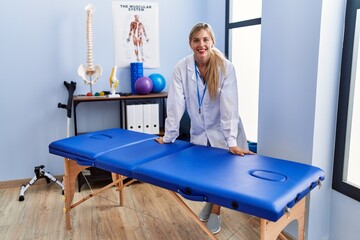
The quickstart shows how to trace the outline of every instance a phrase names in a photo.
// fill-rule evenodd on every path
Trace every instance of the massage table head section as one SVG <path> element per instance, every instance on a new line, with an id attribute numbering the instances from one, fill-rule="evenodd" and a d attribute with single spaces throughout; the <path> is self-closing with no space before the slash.
<path id="1" fill-rule="evenodd" d="M 185 141 L 177 140 L 173 143 L 169 144 L 161 144 L 157 143 L 154 139 L 148 139 L 133 145 L 130 145 L 110 151 L 99 156 L 95 159 L 94 163 L 95 167 L 112 172 L 127 176 L 128 177 L 132 177 L 132 172 L 135 167 L 143 163 L 169 155 L 181 151 L 194 145 Z"/>
<path id="2" fill-rule="evenodd" d="M 59 140 L 52 142 L 49 146 L 49 152 L 53 154 L 57 155 L 74 160 L 80 165 L 89 166 L 93 166 L 95 158 L 107 152 L 149 139 L 154 139 L 158 136 L 156 135 L 136 132 L 117 128 L 110 129 L 92 132 L 79 135 Z"/>
<path id="3" fill-rule="evenodd" d="M 256 155 L 247 155 L 243 157 L 230 154 L 227 150 L 200 146 L 194 146 L 176 153 L 141 164 L 133 170 L 133 178 L 165 188 L 179 193 L 184 197 L 191 200 L 206 201 L 272 221 L 276 221 L 290 208 L 323 180 L 325 175 L 323 171 L 319 168 L 299 163 Z"/>

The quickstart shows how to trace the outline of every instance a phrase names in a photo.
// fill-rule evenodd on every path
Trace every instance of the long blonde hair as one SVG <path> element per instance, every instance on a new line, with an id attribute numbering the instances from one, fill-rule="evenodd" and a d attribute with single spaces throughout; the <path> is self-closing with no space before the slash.
<path id="1" fill-rule="evenodd" d="M 219 65 L 221 70 L 225 75 L 225 56 L 216 48 L 215 47 L 211 47 L 209 51 L 210 51 L 210 57 L 206 67 L 205 78 L 207 82 L 207 85 L 210 97 L 213 101 L 215 99 L 218 93 L 219 81 Z M 192 38 L 201 30 L 203 29 L 208 32 L 214 44 L 215 44 L 215 36 L 213 31 L 210 25 L 206 23 L 199 23 L 194 26 L 190 32 L 189 37 L 189 43 L 191 43 Z"/>

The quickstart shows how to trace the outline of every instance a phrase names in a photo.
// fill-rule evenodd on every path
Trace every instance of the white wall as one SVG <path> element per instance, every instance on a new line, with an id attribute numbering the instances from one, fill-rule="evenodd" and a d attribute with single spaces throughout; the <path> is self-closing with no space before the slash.
<path id="1" fill-rule="evenodd" d="M 317 76 L 315 116 L 314 128 L 312 165 L 318 165 L 328 172 L 326 180 L 322 189 L 315 194 L 310 195 L 310 203 L 308 209 L 311 215 L 308 224 L 308 235 L 316 239 L 336 239 L 330 231 L 343 229 L 344 223 L 333 228 L 329 220 L 324 222 L 324 219 L 330 219 L 337 216 L 333 214 L 331 206 L 332 202 L 332 176 L 334 153 L 334 148 L 338 98 L 342 50 L 346 0 L 336 0 L 334 1 L 322 1 L 321 22 L 321 26 L 319 48 L 318 75 Z M 324 208 L 319 211 L 319 204 Z M 341 238 L 345 240 L 351 238 Z M 325 209 L 331 209 L 327 212 Z M 319 231 L 319 228 L 324 231 Z"/>
<path id="2" fill-rule="evenodd" d="M 334 240 L 346 239 L 349 240 L 360 240 L 359 231 L 360 202 L 359 202 L 344 195 L 336 191 L 332 190 L 331 199 L 331 211 L 329 239 Z M 333 7 L 328 1 L 324 8 L 328 9 L 326 16 L 330 24 L 327 25 L 327 33 L 330 33 L 329 29 L 340 29 L 339 22 L 334 21 L 337 19 L 341 19 L 341 24 L 343 24 L 345 15 L 338 10 L 340 9 L 344 9 L 346 0 L 336 0 Z M 325 79 L 332 79 L 330 75 L 335 74 L 334 69 L 330 66 L 321 70 L 321 72 Z M 329 34 L 324 41 L 328 42 L 328 47 L 330 48 L 335 46 L 335 42 L 338 41 L 338 36 Z M 329 84 L 324 80 L 321 87 L 325 88 L 329 88 Z M 321 144 L 319 141 L 318 149 L 323 149 Z M 326 126 L 319 126 L 322 132 Z M 323 49 L 324 53 L 330 49 Z M 329 99 L 330 102 L 335 101 Z M 341 61 L 340 56 L 338 61 Z M 316 159 L 315 154 L 313 159 Z M 312 230 L 316 232 L 316 229 Z"/>
<path id="3" fill-rule="evenodd" d="M 261 87 L 260 91 L 259 153 L 271 156 L 286 158 L 319 166 L 326 170 L 327 177 L 321 190 L 313 190 L 310 197 L 307 239 L 358 239 L 358 218 L 360 211 L 360 203 L 331 190 L 334 127 L 337 89 L 339 74 L 339 63 L 341 56 L 343 19 L 345 0 L 325 1 L 310 1 L 280 0 L 282 1 L 264 1 L 263 5 L 262 32 Z M 39 0 L 35 2 L 22 0 L 0 1 L 0 30 L 1 34 L 0 55 L 1 88 L 0 101 L 1 122 L 0 129 L 0 181 L 32 178 L 34 165 L 46 164 L 46 170 L 56 174 L 63 174 L 63 161 L 57 157 L 48 154 L 48 143 L 66 136 L 66 111 L 57 108 L 58 102 L 66 103 L 67 93 L 62 81 L 76 81 L 78 85 L 76 94 L 85 93 L 88 89 L 78 77 L 76 73 L 78 66 L 86 61 L 85 26 L 85 14 L 84 7 L 90 2 L 84 1 L 57 0 L 51 1 Z M 224 51 L 224 30 L 225 6 L 224 1 L 188 0 L 177 1 L 153 0 L 159 3 L 160 23 L 160 54 L 161 68 L 151 70 L 146 68 L 145 73 L 161 72 L 169 82 L 174 64 L 182 57 L 191 52 L 187 43 L 188 33 L 192 25 L 200 21 L 209 22 L 213 27 L 217 36 L 217 47 Z M 93 0 L 97 9 L 94 15 L 94 44 L 95 64 L 100 64 L 103 68 L 103 76 L 95 86 L 95 90 L 108 90 L 108 77 L 114 63 L 111 6 L 111 1 Z M 81 109 L 88 117 L 97 119 L 97 127 L 118 126 L 118 115 L 113 113 L 116 106 L 112 104 L 99 106 L 95 104 Z M 120 91 L 130 91 L 128 69 L 120 69 Z M 88 121 L 82 121 L 87 127 L 91 127 Z"/>
<path id="4" fill-rule="evenodd" d="M 331 203 L 331 212 L 330 237 L 331 240 L 344 240 L 342 239 L 351 240 L 360 240 L 359 229 L 360 203 L 359 202 L 340 193 L 332 190 Z"/>
<path id="5" fill-rule="evenodd" d="M 263 1 L 261 65 L 259 111 L 259 125 L 258 148 L 259 154 L 294 160 L 300 162 L 321 167 L 326 173 L 326 178 L 322 190 L 313 190 L 308 199 L 307 239 L 333 239 L 330 235 L 331 200 L 332 192 L 331 187 L 337 100 L 345 6 L 345 0 L 331 1 L 318 1 L 306 0 L 302 1 L 290 0 L 282 0 L 280 1 Z M 342 224 L 335 229 L 341 228 Z M 293 229 L 289 228 L 291 234 Z"/>
<path id="6" fill-rule="evenodd" d="M 205 21 L 209 23 L 212 27 L 214 31 L 216 34 L 216 42 L 215 46 L 220 50 L 223 52 L 225 51 L 225 19 L 225 1 L 211 0 L 207 0 L 206 3 L 206 14 Z"/>
<path id="7" fill-rule="evenodd" d="M 0 1 L 0 31 L 1 35 L 0 54 L 1 81 L 0 108 L 1 115 L 0 136 L 0 148 L 1 156 L 0 181 L 30 178 L 34 175 L 34 166 L 44 164 L 47 170 L 56 175 L 63 174 L 63 162 L 59 157 L 48 154 L 48 144 L 57 139 L 66 137 L 66 110 L 56 108 L 59 102 L 66 103 L 68 93 L 62 82 L 77 81 L 77 89 L 75 94 L 85 94 L 89 89 L 77 75 L 78 65 L 86 63 L 86 13 L 84 9 L 89 2 L 82 0 L 73 1 L 69 0 L 37 1 L 14 0 L 14 1 Z M 176 1 L 160 0 L 144 0 L 140 2 L 159 2 L 160 38 L 160 61 L 161 67 L 157 69 L 144 69 L 144 75 L 159 71 L 170 83 L 173 68 L 178 60 L 191 52 L 188 43 L 188 34 L 192 26 L 197 22 L 210 20 L 218 39 L 218 47 L 223 50 L 224 38 L 224 21 L 225 7 L 223 1 L 213 1 L 208 4 L 206 0 L 193 1 L 189 0 Z M 94 91 L 110 90 L 108 80 L 114 61 L 114 57 L 111 0 L 93 0 L 96 10 L 93 17 L 94 63 L 102 66 L 103 74 L 101 78 L 94 86 Z M 79 106 L 79 115 L 83 114 L 79 124 L 86 130 L 95 130 L 99 128 L 117 127 L 119 119 L 118 107 L 115 103 L 109 104 L 93 104 Z M 130 71 L 127 67 L 119 71 L 118 76 L 120 80 L 119 91 L 130 92 Z"/>

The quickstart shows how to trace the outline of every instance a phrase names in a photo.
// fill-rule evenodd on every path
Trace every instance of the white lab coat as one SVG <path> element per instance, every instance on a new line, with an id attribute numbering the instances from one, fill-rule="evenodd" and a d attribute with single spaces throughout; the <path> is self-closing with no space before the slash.
<path id="1" fill-rule="evenodd" d="M 219 93 L 215 100 L 211 100 L 207 89 L 201 106 L 201 113 L 199 113 L 199 107 L 197 89 L 197 84 L 199 88 L 200 100 L 203 94 L 204 84 L 200 77 L 197 83 L 195 71 L 195 62 L 193 53 L 179 61 L 175 67 L 171 84 L 169 88 L 167 103 L 167 117 L 165 123 L 165 129 L 164 142 L 170 143 L 175 141 L 179 134 L 180 121 L 186 108 L 189 115 L 191 123 L 190 135 L 191 137 L 190 141 L 195 144 L 202 145 L 208 145 L 208 141 L 212 147 L 218 147 L 227 149 L 232 146 L 238 146 L 243 149 L 248 150 L 247 142 L 243 126 L 238 113 L 238 97 L 236 76 L 234 66 L 230 61 L 226 60 L 225 65 L 226 72 L 224 76 L 220 70 L 220 82 Z"/>

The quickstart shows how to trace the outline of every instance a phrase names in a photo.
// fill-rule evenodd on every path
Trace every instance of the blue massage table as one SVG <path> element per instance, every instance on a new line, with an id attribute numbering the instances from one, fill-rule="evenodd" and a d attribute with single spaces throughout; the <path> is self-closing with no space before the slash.
<path id="1" fill-rule="evenodd" d="M 325 179 L 325 174 L 320 168 L 290 161 L 257 155 L 247 155 L 243 157 L 230 154 L 228 150 L 195 145 L 188 142 L 178 140 L 171 144 L 158 144 L 154 139 L 159 136 L 114 128 L 84 134 L 55 141 L 49 145 L 49 152 L 65 158 L 64 192 L 65 198 L 66 228 L 71 230 L 70 215 L 70 210 L 98 193 L 115 185 L 119 189 L 120 204 L 123 203 L 122 189 L 136 180 L 152 184 L 171 191 L 178 202 L 190 213 L 192 217 L 211 238 L 216 239 L 206 227 L 183 201 L 179 195 L 190 200 L 211 202 L 227 208 L 253 215 L 261 219 L 260 234 L 262 239 L 275 239 L 288 224 L 294 220 L 298 220 L 298 239 L 304 239 L 305 213 L 305 196 Z M 73 204 L 76 177 L 84 168 L 95 167 L 111 172 L 114 179 L 112 183 Z M 131 182 L 124 183 L 125 178 L 132 178 Z"/>

